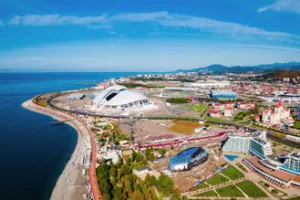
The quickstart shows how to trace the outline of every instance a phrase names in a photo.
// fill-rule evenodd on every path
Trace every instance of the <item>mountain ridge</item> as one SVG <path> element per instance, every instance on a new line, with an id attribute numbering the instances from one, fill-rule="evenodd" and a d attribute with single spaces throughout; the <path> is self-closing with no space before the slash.
<path id="1" fill-rule="evenodd" d="M 249 66 L 242 66 L 238 65 L 234 66 L 227 66 L 219 64 L 215 64 L 209 65 L 205 67 L 202 67 L 190 69 L 179 69 L 174 72 L 213 72 L 226 73 L 224 72 L 231 73 L 239 73 L 252 71 L 253 72 L 260 72 L 276 70 L 283 69 L 289 69 L 295 71 L 300 71 L 300 62 L 289 62 L 287 63 L 281 63 L 265 64 Z"/>

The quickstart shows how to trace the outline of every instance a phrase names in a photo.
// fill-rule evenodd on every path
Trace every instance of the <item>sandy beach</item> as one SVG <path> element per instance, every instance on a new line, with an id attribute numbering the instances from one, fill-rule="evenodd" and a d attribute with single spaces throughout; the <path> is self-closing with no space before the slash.
<path id="1" fill-rule="evenodd" d="M 57 200 L 68 200 L 76 198 L 77 199 L 83 199 L 83 190 L 87 195 L 87 190 L 85 189 L 87 182 L 84 186 L 84 181 L 88 177 L 84 178 L 81 174 L 81 169 L 76 167 L 76 163 L 80 163 L 80 157 L 84 154 L 85 150 L 85 136 L 89 137 L 89 130 L 78 120 L 74 117 L 68 114 L 63 113 L 58 111 L 55 111 L 49 108 L 43 107 L 38 106 L 33 103 L 32 104 L 32 100 L 28 100 L 22 104 L 23 107 L 29 110 L 50 116 L 57 120 L 63 121 L 67 121 L 66 123 L 76 129 L 78 136 L 76 147 L 72 154 L 71 158 L 66 165 L 62 173 L 57 181 L 55 186 L 52 192 L 50 199 Z M 76 192 L 77 189 L 81 192 Z"/>

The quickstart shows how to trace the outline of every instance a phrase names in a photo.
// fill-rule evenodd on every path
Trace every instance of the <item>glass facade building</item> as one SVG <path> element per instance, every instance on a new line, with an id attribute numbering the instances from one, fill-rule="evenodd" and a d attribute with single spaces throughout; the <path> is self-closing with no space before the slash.
<path id="1" fill-rule="evenodd" d="M 203 163 L 208 159 L 208 154 L 207 150 L 206 150 L 201 147 L 191 147 L 193 148 L 189 148 L 179 153 L 172 157 L 169 161 L 169 167 L 171 170 L 178 171 L 189 170 L 193 167 Z"/>

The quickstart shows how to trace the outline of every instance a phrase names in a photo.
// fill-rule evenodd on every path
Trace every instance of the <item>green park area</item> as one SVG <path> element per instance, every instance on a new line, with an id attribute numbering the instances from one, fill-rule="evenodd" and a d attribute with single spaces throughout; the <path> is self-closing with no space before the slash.
<path id="1" fill-rule="evenodd" d="M 205 116 L 205 120 L 209 121 L 218 122 L 228 123 L 228 120 L 220 118 L 215 118 L 207 116 L 206 118 Z"/>
<path id="2" fill-rule="evenodd" d="M 193 191 L 200 190 L 201 189 L 209 187 L 206 183 L 202 183 L 198 185 L 191 190 Z"/>
<path id="3" fill-rule="evenodd" d="M 242 173 L 233 166 L 229 166 L 229 167 L 225 169 L 222 173 L 224 175 L 232 180 L 234 180 L 239 179 L 244 177 L 243 173 Z"/>
<path id="4" fill-rule="evenodd" d="M 213 186 L 216 185 L 224 183 L 229 181 L 229 179 L 219 174 L 216 175 L 212 178 L 207 181 L 207 183 Z"/>
<path id="5" fill-rule="evenodd" d="M 243 172 L 247 172 L 247 170 L 241 163 L 237 162 L 236 164 Z"/>
<path id="6" fill-rule="evenodd" d="M 294 124 L 294 128 L 299 129 L 300 129 L 300 121 L 295 121 Z"/>
<path id="7" fill-rule="evenodd" d="M 216 189 L 217 193 L 222 197 L 244 197 L 244 196 L 240 190 L 235 186 L 233 185 L 229 185 L 231 186 L 228 186 L 221 188 Z"/>
<path id="8" fill-rule="evenodd" d="M 238 187 L 245 193 L 250 197 L 255 198 L 268 197 L 263 191 L 252 182 L 248 180 L 247 181 L 241 182 L 236 184 L 237 188 Z"/>
<path id="9" fill-rule="evenodd" d="M 209 191 L 199 194 L 195 195 L 195 196 L 210 197 L 217 197 L 217 194 L 212 190 L 210 191 Z"/>
<path id="10" fill-rule="evenodd" d="M 173 180 L 169 176 L 162 174 L 157 178 L 154 176 L 148 174 L 143 181 L 133 173 L 133 169 L 137 169 L 142 167 L 149 166 L 147 161 L 142 154 L 143 153 L 133 151 L 131 157 L 127 158 L 125 163 L 122 159 L 116 164 L 110 163 L 109 166 L 106 162 L 102 162 L 97 169 L 97 177 L 103 200 L 117 199 L 119 200 L 126 199 L 149 200 L 158 199 L 162 199 L 165 197 L 171 197 L 172 200 L 181 200 L 180 193 L 175 189 Z"/>
<path id="11" fill-rule="evenodd" d="M 195 104 L 193 105 L 192 106 L 193 110 L 197 112 L 201 113 L 208 107 L 204 104 Z"/>
<path id="12" fill-rule="evenodd" d="M 183 104 L 191 102 L 186 98 L 168 98 L 166 101 L 166 102 L 170 103 L 179 104 Z"/>
<path id="13" fill-rule="evenodd" d="M 246 110 L 248 111 L 244 111 L 240 112 L 234 117 L 233 122 L 241 125 L 248 125 L 252 123 L 253 121 L 253 119 L 251 117 L 252 114 L 253 116 L 254 112 L 253 110 Z"/>

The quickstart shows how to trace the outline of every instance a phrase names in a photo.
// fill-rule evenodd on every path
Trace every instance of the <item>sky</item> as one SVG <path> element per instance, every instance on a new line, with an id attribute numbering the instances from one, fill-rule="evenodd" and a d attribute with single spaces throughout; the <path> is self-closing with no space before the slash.
<path id="1" fill-rule="evenodd" d="M 203 67 L 212 64 L 221 64 L 229 66 L 239 65 L 243 66 L 300 61 L 300 0 L 125 0 L 2 0 L 0 4 L 0 71 L 142 71 L 165 71 Z"/>

